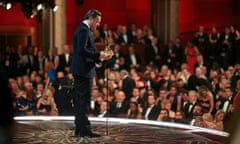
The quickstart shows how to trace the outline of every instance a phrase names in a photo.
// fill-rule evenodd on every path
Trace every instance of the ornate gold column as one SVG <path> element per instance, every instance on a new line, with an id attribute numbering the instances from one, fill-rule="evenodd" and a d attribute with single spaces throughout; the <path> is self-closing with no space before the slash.
<path id="1" fill-rule="evenodd" d="M 53 47 L 57 47 L 58 49 L 58 53 L 62 53 L 63 51 L 63 45 L 66 44 L 66 0 L 55 0 L 55 2 L 59 7 L 57 11 L 53 14 Z"/>
<path id="2" fill-rule="evenodd" d="M 38 41 L 37 44 L 39 48 L 45 52 L 45 54 L 47 53 L 49 49 L 52 49 L 56 47 L 58 48 L 58 53 L 62 53 L 62 50 L 63 46 L 66 42 L 66 0 L 55 0 L 55 4 L 59 7 L 57 11 L 55 12 L 50 8 L 47 9 L 42 11 L 38 16 L 37 21 L 37 29 L 38 33 L 37 37 Z"/>
<path id="3" fill-rule="evenodd" d="M 151 22 L 152 26 L 151 27 L 155 30 L 155 34 L 159 37 L 163 44 L 167 43 L 169 40 L 173 40 L 178 36 L 179 30 L 179 0 L 151 0 L 151 17 L 152 15 Z"/>
<path id="4" fill-rule="evenodd" d="M 38 38 L 37 44 L 40 50 L 43 50 L 45 54 L 47 53 L 49 48 L 51 48 L 50 42 L 51 40 L 51 34 L 52 36 L 51 28 L 52 30 L 51 25 L 52 21 L 50 15 L 51 11 L 47 9 L 48 10 L 43 10 L 42 13 L 41 11 L 37 17 L 37 33 L 38 31 L 37 40 Z"/>
<path id="5" fill-rule="evenodd" d="M 175 40 L 177 36 L 178 38 L 179 34 L 179 11 L 180 13 L 179 4 L 179 0 L 171 0 L 169 1 L 170 3 L 170 8 L 169 6 L 170 11 L 169 18 L 169 40 Z"/>

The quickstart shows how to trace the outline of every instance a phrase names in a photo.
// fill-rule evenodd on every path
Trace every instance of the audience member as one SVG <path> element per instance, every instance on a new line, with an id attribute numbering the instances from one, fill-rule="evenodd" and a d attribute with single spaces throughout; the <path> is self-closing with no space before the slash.
<path id="1" fill-rule="evenodd" d="M 199 92 L 198 100 L 201 105 L 202 105 L 202 109 L 204 113 L 212 113 L 214 106 L 214 101 L 213 94 L 211 92 L 206 86 L 203 85 L 199 87 L 198 94 Z"/>
<path id="2" fill-rule="evenodd" d="M 43 92 L 43 95 L 39 100 L 36 107 L 37 109 L 38 115 L 58 115 L 58 110 L 55 102 L 54 99 L 52 90 L 48 88 L 47 90 L 46 88 Z"/>
<path id="3" fill-rule="evenodd" d="M 194 72 L 194 65 L 197 61 L 197 55 L 199 55 L 199 51 L 197 47 L 193 44 L 193 42 L 189 40 L 187 43 L 187 46 L 185 48 L 185 52 L 184 52 L 186 57 L 186 61 L 188 65 L 189 71 L 192 75 Z"/>
<path id="4" fill-rule="evenodd" d="M 124 92 L 120 90 L 121 91 L 118 91 L 115 98 L 113 102 L 110 103 L 110 115 L 114 117 L 123 117 L 125 118 L 127 114 L 127 110 L 129 109 L 129 104 L 127 100 L 126 102 L 126 97 Z"/>
<path id="5" fill-rule="evenodd" d="M 184 105 L 183 110 L 184 113 L 187 120 L 189 120 L 193 118 L 194 116 L 195 110 L 196 112 L 195 106 L 199 105 L 199 104 L 197 100 L 197 92 L 193 90 L 190 90 L 188 93 L 188 100 L 186 104 Z M 202 111 L 202 106 L 201 108 L 201 113 Z"/>
<path id="6" fill-rule="evenodd" d="M 101 118 L 104 117 L 109 117 L 110 115 L 108 108 L 108 102 L 106 101 L 102 101 L 100 105 L 100 111 L 98 115 L 96 116 Z"/>
<path id="7" fill-rule="evenodd" d="M 156 103 L 156 99 L 154 95 L 152 94 L 150 95 L 148 95 L 147 100 L 147 105 L 143 108 L 142 117 L 143 119 L 148 120 L 157 120 L 158 116 L 159 113 L 161 108 L 160 106 L 155 104 Z"/>
<path id="8" fill-rule="evenodd" d="M 219 130 L 223 131 L 224 129 L 224 123 L 223 125 L 224 121 L 225 113 L 223 110 L 218 110 L 214 116 L 214 121 L 213 122 L 215 123 L 217 131 L 218 130 Z"/>

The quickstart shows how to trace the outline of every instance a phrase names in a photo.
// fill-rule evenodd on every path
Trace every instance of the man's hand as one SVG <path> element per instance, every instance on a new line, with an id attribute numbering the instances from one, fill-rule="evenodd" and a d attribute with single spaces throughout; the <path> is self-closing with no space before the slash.
<path id="1" fill-rule="evenodd" d="M 112 57 L 112 55 L 110 55 L 106 54 L 103 50 L 102 52 L 101 50 L 99 58 L 101 61 L 108 60 L 110 60 Z"/>

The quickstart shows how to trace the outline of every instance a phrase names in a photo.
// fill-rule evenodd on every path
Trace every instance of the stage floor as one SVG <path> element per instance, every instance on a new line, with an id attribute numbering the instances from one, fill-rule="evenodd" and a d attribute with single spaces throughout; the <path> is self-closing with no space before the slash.
<path id="1" fill-rule="evenodd" d="M 202 128 L 179 124 L 162 122 L 139 120 L 122 119 L 110 118 L 90 118 L 92 126 L 92 130 L 102 135 L 102 137 L 98 138 L 94 138 L 88 139 L 88 143 L 109 144 L 144 144 L 148 143 L 155 144 L 223 144 L 225 138 L 228 137 L 228 133 Z M 68 144 L 83 143 L 80 138 L 72 137 L 74 133 L 74 124 L 73 117 L 16 117 L 16 130 L 13 139 L 13 144 Z"/>

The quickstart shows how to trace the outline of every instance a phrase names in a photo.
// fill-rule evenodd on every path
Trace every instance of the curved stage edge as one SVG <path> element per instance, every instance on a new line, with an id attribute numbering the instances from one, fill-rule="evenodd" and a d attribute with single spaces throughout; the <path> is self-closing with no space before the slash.
<path id="1" fill-rule="evenodd" d="M 94 138 L 88 139 L 85 143 L 117 144 L 143 144 L 147 143 L 156 144 L 217 144 L 223 144 L 225 139 L 229 136 L 229 133 L 210 129 L 193 126 L 182 124 L 166 122 L 162 122 L 145 120 L 128 119 L 116 118 L 105 118 L 89 117 L 92 125 L 92 130 L 102 135 L 100 138 Z M 81 143 L 80 138 L 72 137 L 74 133 L 74 116 L 25 116 L 23 117 L 15 117 L 15 127 L 16 129 L 13 135 L 13 143 L 20 144 L 54 144 Z"/>

